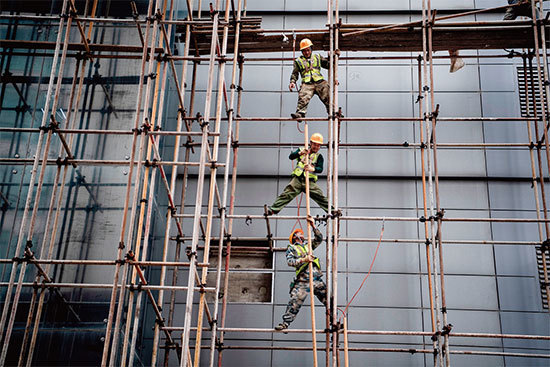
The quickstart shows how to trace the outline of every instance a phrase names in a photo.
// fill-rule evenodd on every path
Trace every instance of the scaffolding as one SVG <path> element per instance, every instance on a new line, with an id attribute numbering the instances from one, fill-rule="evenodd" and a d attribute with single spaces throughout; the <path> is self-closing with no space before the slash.
<path id="1" fill-rule="evenodd" d="M 324 352 L 325 366 L 349 365 L 348 351 L 433 354 L 433 366 L 450 366 L 452 355 L 483 355 L 550 359 L 550 354 L 458 350 L 451 347 L 453 338 L 478 338 L 550 340 L 550 336 L 454 332 L 447 319 L 443 251 L 446 244 L 539 246 L 542 256 L 542 291 L 550 295 L 547 257 L 550 229 L 546 196 L 550 157 L 548 137 L 548 97 L 550 90 L 547 55 L 548 19 L 541 19 L 543 0 L 531 0 L 533 21 L 461 22 L 451 23 L 447 20 L 502 9 L 509 6 L 438 16 L 428 0 L 422 0 L 421 20 L 399 24 L 342 24 L 337 0 L 328 0 L 325 29 L 293 29 L 293 37 L 308 37 L 329 53 L 330 112 L 328 118 L 303 118 L 305 146 L 308 142 L 308 126 L 328 121 L 328 214 L 315 220 L 326 223 L 326 272 L 330 307 L 324 328 L 316 327 L 314 301 L 310 302 L 312 329 L 289 329 L 288 333 L 311 334 L 312 346 L 243 346 L 227 344 L 225 336 L 234 333 L 275 333 L 271 328 L 227 328 L 231 252 L 239 249 L 232 244 L 244 240 L 267 240 L 269 247 L 246 247 L 250 250 L 275 252 L 286 250 L 273 244 L 286 239 L 271 235 L 271 222 L 309 219 L 309 198 L 306 194 L 307 215 L 235 214 L 238 156 L 240 148 L 288 146 L 292 143 L 240 143 L 241 123 L 267 124 L 292 118 L 241 116 L 244 65 L 249 61 L 292 61 L 281 57 L 244 57 L 246 53 L 292 51 L 292 43 L 280 36 L 289 30 L 262 30 L 259 19 L 246 16 L 246 0 L 216 0 L 208 10 L 187 0 L 187 19 L 178 19 L 175 1 L 149 0 L 146 14 L 140 14 L 132 1 L 133 18 L 106 18 L 97 14 L 98 0 L 86 1 L 85 9 L 78 9 L 74 0 L 63 0 L 60 16 L 0 14 L 0 21 L 21 27 L 38 23 L 57 31 L 56 42 L 9 38 L 0 40 L 3 64 L 15 55 L 51 58 L 49 79 L 41 76 L 37 83 L 48 82 L 39 127 L 0 127 L 0 134 L 27 134 L 35 144 L 28 157 L 0 157 L 0 164 L 31 169 L 26 196 L 20 192 L 14 214 L 21 208 L 22 218 L 13 221 L 14 246 L 0 262 L 10 280 L 1 283 L 4 300 L 0 323 L 2 347 L 0 365 L 8 363 L 8 349 L 17 342 L 18 365 L 32 365 L 41 357 L 34 355 L 49 293 L 60 298 L 77 324 L 83 317 L 66 298 L 63 289 L 103 289 L 111 293 L 100 365 L 136 365 L 136 346 L 146 303 L 155 316 L 151 358 L 145 365 L 168 365 L 174 352 L 181 366 L 222 365 L 226 350 L 312 350 L 314 367 L 320 364 L 317 354 Z M 338 299 L 338 244 L 346 242 L 424 244 L 428 284 L 431 331 L 383 331 L 354 329 L 337 311 L 345 301 Z M 441 206 L 437 151 L 439 147 L 469 148 L 515 147 L 529 152 L 537 219 L 447 217 Z M 525 82 L 527 117 L 440 117 L 435 91 L 434 68 L 435 51 L 451 49 L 525 48 L 525 52 L 474 56 L 521 58 L 525 72 L 531 72 L 530 83 Z M 352 216 L 339 206 L 339 156 L 341 147 L 401 147 L 421 152 L 422 217 Z M 101 210 L 95 191 L 80 172 L 81 166 L 125 167 L 127 177 L 114 260 L 72 259 L 55 252 L 69 177 L 74 174 L 89 194 L 96 210 Z M 356 60 L 416 60 L 418 65 L 418 117 L 344 117 L 339 107 L 339 61 Z M 77 121 L 87 106 L 82 99 L 88 66 L 106 59 L 136 60 L 139 70 L 132 126 L 121 130 L 77 128 Z M 528 143 L 437 143 L 437 124 L 456 122 L 508 122 L 527 125 Z M 443 223 L 536 223 L 540 241 L 444 240 Z M 341 143 L 340 126 L 351 121 L 364 123 L 390 121 L 419 124 L 420 143 L 400 142 L 374 143 Z M 338 233 L 343 221 L 422 223 L 424 239 L 345 238 Z M 79 158 L 77 154 L 85 136 L 125 136 L 131 139 L 130 156 L 125 160 Z M 349 346 L 348 335 L 419 336 L 431 338 L 432 348 L 362 348 Z M 113 268 L 112 283 L 66 283 L 56 273 L 67 266 Z M 95 25 L 134 26 L 141 45 L 91 43 Z M 159 262 L 151 260 L 153 204 L 158 191 L 167 198 L 168 206 L 162 210 L 166 217 Z M 16 89 L 20 114 L 31 113 L 33 121 L 41 116 L 18 84 L 32 82 L 6 72 L 2 76 L 0 107 L 8 84 Z M 232 235 L 235 220 L 265 220 L 268 235 L 241 239 Z M 172 81 L 178 105 L 176 128 L 172 131 L 163 127 L 168 84 Z M 55 170 L 43 229 L 36 226 L 48 165 Z M 203 108 L 196 113 L 197 67 L 203 61 L 208 67 L 206 94 Z M 418 56 L 340 56 L 339 51 L 413 51 Z M 185 207 L 190 169 L 197 170 L 194 207 Z M 182 324 L 175 320 L 177 293 L 185 293 L 185 310 Z M 161 140 L 174 138 L 173 153 L 164 161 Z M 110 92 L 98 79 L 112 114 L 118 113 Z M 24 320 L 23 340 L 13 341 L 14 325 Z M 60 93 L 67 72 L 71 87 L 68 99 Z M 182 56 L 174 52 L 175 39 L 179 34 L 184 46 Z M 27 308 L 21 308 L 24 289 L 32 288 Z M 158 269 L 158 282 L 152 283 L 145 268 Z M 177 176 L 182 177 L 181 202 L 177 204 Z M 215 273 L 215 286 L 207 286 L 208 271 Z M 2 192 L 4 214 L 12 205 Z M 77 30 L 81 42 L 71 43 L 72 30 Z M 228 63 L 231 67 L 230 86 L 225 83 Z M 210 252 L 218 254 L 212 271 Z M 60 119 L 57 112 L 63 105 L 67 114 Z M 182 268 L 187 286 L 179 285 Z M 192 221 L 186 236 L 183 221 Z M 191 66 L 191 88 L 186 87 Z M 176 61 L 182 61 L 182 70 L 176 70 Z M 324 344 L 316 339 L 324 335 Z M 207 294 L 214 294 L 209 304 Z"/>

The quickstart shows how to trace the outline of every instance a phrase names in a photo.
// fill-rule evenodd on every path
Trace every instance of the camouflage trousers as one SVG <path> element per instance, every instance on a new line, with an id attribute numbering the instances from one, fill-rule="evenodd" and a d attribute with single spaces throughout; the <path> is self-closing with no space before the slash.
<path id="1" fill-rule="evenodd" d="M 310 101 L 314 94 L 317 94 L 326 107 L 327 113 L 329 112 L 329 97 L 330 91 L 329 84 L 326 80 L 322 80 L 322 81 L 310 83 L 311 84 L 302 83 L 299 92 L 299 96 L 296 111 L 296 113 L 300 113 L 304 115 L 304 117 L 307 112 L 308 106 Z"/>
<path id="2" fill-rule="evenodd" d="M 290 298 L 285 312 L 282 317 L 284 322 L 288 324 L 294 321 L 309 292 L 309 275 L 307 269 L 300 273 L 291 285 Z M 325 307 L 327 307 L 327 291 L 326 286 L 322 279 L 322 274 L 318 269 L 314 268 L 313 283 L 315 296 L 322 302 Z M 315 302 L 312 299 L 311 302 Z"/>

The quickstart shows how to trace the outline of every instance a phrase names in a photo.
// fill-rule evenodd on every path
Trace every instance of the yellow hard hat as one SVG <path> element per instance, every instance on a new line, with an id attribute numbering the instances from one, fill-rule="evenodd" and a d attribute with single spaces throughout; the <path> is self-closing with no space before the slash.
<path id="1" fill-rule="evenodd" d="M 319 133 L 315 133 L 311 135 L 310 141 L 319 144 L 323 144 L 323 136 Z"/>
<path id="2" fill-rule="evenodd" d="M 313 44 L 310 39 L 306 38 L 305 38 L 300 41 L 300 50 L 302 50 L 313 46 Z"/>
<path id="3" fill-rule="evenodd" d="M 299 232 L 303 234 L 302 235 L 304 234 L 303 230 L 299 228 L 298 228 L 291 232 L 291 233 L 289 237 L 289 243 L 292 244 L 293 244 L 293 238 L 295 234 Z"/>

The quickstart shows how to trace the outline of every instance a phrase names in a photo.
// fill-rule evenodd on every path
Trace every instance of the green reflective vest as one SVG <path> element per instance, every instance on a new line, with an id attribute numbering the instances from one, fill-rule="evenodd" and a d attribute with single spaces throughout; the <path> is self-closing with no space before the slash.
<path id="1" fill-rule="evenodd" d="M 320 81 L 324 79 L 321 73 L 321 56 L 318 54 L 313 54 L 310 59 L 307 59 L 303 56 L 301 56 L 295 60 L 299 67 L 302 80 L 303 83 L 311 83 L 311 81 L 316 82 Z"/>
<path id="2" fill-rule="evenodd" d="M 305 155 L 300 155 L 297 159 L 297 164 L 295 168 L 292 172 L 292 176 L 300 177 L 304 171 L 306 158 Z M 310 165 L 315 166 L 319 153 L 311 153 L 309 156 Z M 309 172 L 309 178 L 313 180 L 316 182 L 318 178 L 318 176 L 313 172 Z M 301 148 L 300 151 L 304 151 L 304 148 Z"/>
<path id="3" fill-rule="evenodd" d="M 304 171 L 304 169 L 306 166 L 306 156 L 304 155 L 299 156 L 301 157 L 296 158 L 297 164 L 296 162 L 296 167 L 292 172 L 292 176 L 300 177 Z M 311 153 L 309 156 L 309 164 L 310 164 L 315 167 L 315 163 L 317 163 L 317 157 L 319 157 L 319 153 Z M 313 180 L 313 182 L 317 182 L 317 175 L 313 172 L 309 172 L 309 178 Z M 304 151 L 304 148 L 301 148 L 300 151 Z"/>
<path id="4" fill-rule="evenodd" d="M 306 246 L 297 244 L 292 245 L 300 257 L 304 257 L 308 254 L 308 250 Z M 296 268 L 296 276 L 297 276 L 308 266 L 308 262 L 305 262 L 305 263 Z M 320 263 L 318 258 L 314 258 L 316 259 L 313 261 L 314 266 L 315 264 L 320 270 Z"/>

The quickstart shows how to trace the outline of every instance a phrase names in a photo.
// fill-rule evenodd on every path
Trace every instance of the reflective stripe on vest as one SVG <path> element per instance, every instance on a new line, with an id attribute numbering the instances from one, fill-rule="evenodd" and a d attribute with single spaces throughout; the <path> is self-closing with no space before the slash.
<path id="1" fill-rule="evenodd" d="M 298 244 L 294 244 L 292 245 L 300 257 L 305 257 L 308 253 L 308 251 L 306 247 Z M 300 267 L 296 268 L 296 276 L 298 276 L 308 265 L 307 261 L 306 263 L 300 265 Z M 314 258 L 316 259 L 312 263 L 317 266 L 320 270 L 320 263 L 318 258 Z"/>
<path id="2" fill-rule="evenodd" d="M 305 155 L 300 155 L 297 159 L 297 164 L 295 168 L 292 172 L 291 175 L 298 177 L 300 177 L 304 171 L 305 165 Z M 310 164 L 314 167 L 316 163 L 319 155 L 319 153 L 311 153 L 309 156 Z M 318 178 L 318 176 L 312 172 L 309 172 L 309 178 L 314 180 L 314 182 L 316 182 Z M 304 151 L 304 148 L 301 148 L 300 151 Z"/>
<path id="3" fill-rule="evenodd" d="M 309 83 L 313 80 L 315 83 L 324 79 L 321 73 L 321 57 L 319 54 L 315 54 L 309 59 L 306 59 L 303 55 L 296 59 L 297 64 L 298 63 L 303 84 L 304 83 Z"/>

